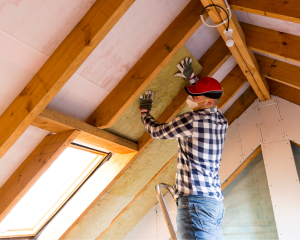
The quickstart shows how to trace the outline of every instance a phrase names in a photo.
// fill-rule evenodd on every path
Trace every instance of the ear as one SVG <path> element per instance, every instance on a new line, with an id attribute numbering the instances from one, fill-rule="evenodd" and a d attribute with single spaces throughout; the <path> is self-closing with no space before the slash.
<path id="1" fill-rule="evenodd" d="M 213 106 L 214 104 L 214 99 L 209 99 L 206 101 L 206 105 L 209 106 Z"/>

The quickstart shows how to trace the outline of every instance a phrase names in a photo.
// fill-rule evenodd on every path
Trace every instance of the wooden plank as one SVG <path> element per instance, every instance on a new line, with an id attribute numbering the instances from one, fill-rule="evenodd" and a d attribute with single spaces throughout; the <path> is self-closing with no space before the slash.
<path id="1" fill-rule="evenodd" d="M 237 10 L 264 16 L 283 20 L 298 23 L 300 23 L 300 18 L 299 14 L 300 2 L 297 0 L 280 1 L 276 0 L 227 0 L 230 5 L 231 9 Z"/>
<path id="2" fill-rule="evenodd" d="M 261 72 L 261 74 L 265 76 L 267 78 L 287 85 L 294 88 L 300 89 L 300 77 L 299 73 L 300 71 L 300 67 L 271 58 L 257 54 L 254 56 L 256 56 Z"/>
<path id="3" fill-rule="evenodd" d="M 257 97 L 250 85 L 245 91 L 227 110 L 224 114 L 224 115 L 228 121 L 228 123 L 229 125 L 245 111 L 256 99 Z"/>
<path id="4" fill-rule="evenodd" d="M 30 189 L 57 158 L 71 143 L 79 134 L 78 129 L 69 131 L 53 135 L 46 136 L 41 142 L 26 159 L 20 166 L 5 183 L 0 189 L 0 223 L 14 207 Z"/>
<path id="5" fill-rule="evenodd" d="M 133 203 L 145 192 L 148 188 L 160 175 L 177 157 L 177 154 L 173 156 L 161 169 L 151 180 L 138 194 L 121 212 L 118 215 L 111 223 L 96 239 L 97 240 L 99 240 L 109 229 L 112 225 L 116 223 L 118 219 L 122 216 Z"/>
<path id="6" fill-rule="evenodd" d="M 126 109 L 139 95 L 142 91 L 162 69 L 175 54 L 185 43 L 200 26 L 202 23 L 199 17 L 202 7 L 198 0 L 191 0 L 189 4 L 184 9 L 154 43 L 126 75 L 89 117 L 86 122 L 97 127 L 104 128 L 110 127 Z"/>
<path id="7" fill-rule="evenodd" d="M 228 59 L 232 54 L 231 53 L 229 49 L 226 45 L 222 38 L 220 36 L 215 42 L 209 49 L 210 50 L 206 51 L 199 61 L 200 65 L 204 68 L 203 69 L 198 76 L 199 79 L 203 77 L 212 77 L 217 71 Z"/>
<path id="8" fill-rule="evenodd" d="M 267 79 L 267 81 L 270 87 L 270 90 L 271 94 L 275 95 L 289 101 L 294 103 L 300 105 L 300 90 L 296 88 L 291 87 L 285 84 L 269 79 Z"/>
<path id="9" fill-rule="evenodd" d="M 244 23 L 240 23 L 243 30 L 244 31 L 248 46 L 253 50 L 270 55 L 297 63 L 300 63 L 300 36 L 294 35 L 273 30 Z"/>
<path id="10" fill-rule="evenodd" d="M 247 83 L 247 79 L 238 65 L 237 66 L 233 68 L 233 69 L 221 82 L 221 87 L 222 85 L 224 95 L 222 96 L 221 100 L 218 104 L 218 107 L 221 109 L 225 106 L 238 91 Z"/>
<path id="11" fill-rule="evenodd" d="M 49 108 L 45 108 L 40 114 L 33 122 L 32 125 L 52 132 L 58 133 L 67 131 L 75 129 L 80 130 L 80 133 L 76 139 L 111 151 L 124 154 L 138 151 L 138 147 L 137 143 L 132 142 L 128 140 L 115 135 L 85 123 L 67 116 Z"/>
<path id="12" fill-rule="evenodd" d="M 220 37 L 200 59 L 199 62 L 203 67 L 203 69 L 197 77 L 200 78 L 207 76 L 212 76 L 226 61 L 230 56 L 229 51 L 224 42 Z M 184 88 L 175 98 L 174 98 L 172 102 L 165 110 L 162 114 L 157 120 L 159 122 L 164 123 L 169 121 L 173 119 L 181 110 L 186 104 L 186 100 L 188 96 Z M 146 131 L 138 141 L 140 151 L 146 148 L 153 140 L 153 139 Z M 227 85 L 222 87 L 227 91 Z M 222 85 L 223 80 L 220 84 Z"/>
<path id="13" fill-rule="evenodd" d="M 232 12 L 232 16 L 230 20 L 230 27 L 233 31 L 232 37 L 235 43 L 234 46 L 229 48 L 236 60 L 255 92 L 258 97 L 261 101 L 268 100 L 271 98 L 266 80 L 260 73 L 258 65 L 253 53 L 247 46 L 245 36 L 237 19 L 233 11 Z M 227 18 L 225 12 L 219 10 L 214 7 L 211 7 L 208 12 L 209 15 L 214 23 L 217 24 Z M 225 5 L 224 0 L 200 0 L 205 7 L 211 4 L 215 4 L 221 6 L 226 9 Z M 226 28 L 224 24 L 217 28 L 222 37 L 225 41 L 227 40 L 223 32 Z"/>
<path id="14" fill-rule="evenodd" d="M 6 152 L 28 127 L 31 123 L 46 106 L 69 79 L 115 24 L 132 4 L 135 0 L 97 0 L 91 8 L 51 56 L 43 66 L 6 110 L 0 118 L 0 159 Z"/>
<path id="15" fill-rule="evenodd" d="M 234 171 L 222 185 L 222 190 L 223 190 L 239 175 L 252 161 L 262 150 L 260 145 L 259 147 L 255 149 L 243 163 Z"/>

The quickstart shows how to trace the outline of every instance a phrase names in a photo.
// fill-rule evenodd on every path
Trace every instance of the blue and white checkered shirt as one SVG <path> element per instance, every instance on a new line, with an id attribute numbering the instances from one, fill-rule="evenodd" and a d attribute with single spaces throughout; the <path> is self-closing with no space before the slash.
<path id="1" fill-rule="evenodd" d="M 220 202 L 223 202 L 223 194 L 221 188 L 221 183 L 218 171 L 221 165 L 222 153 L 228 122 L 219 109 L 216 107 L 193 112 L 189 112 L 179 116 L 167 123 L 161 124 L 154 119 L 149 113 L 142 114 L 142 121 L 148 133 L 155 139 L 165 139 L 178 138 L 178 158 L 176 178 L 175 189 L 175 198 L 191 195 L 195 195 L 214 198 Z"/>

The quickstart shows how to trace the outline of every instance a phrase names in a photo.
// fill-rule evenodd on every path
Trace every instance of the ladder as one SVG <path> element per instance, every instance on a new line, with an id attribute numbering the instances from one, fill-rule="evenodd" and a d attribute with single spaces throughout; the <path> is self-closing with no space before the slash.
<path id="1" fill-rule="evenodd" d="M 158 201 L 163 213 L 165 220 L 167 224 L 168 229 L 170 233 L 171 237 L 172 240 L 179 240 L 174 227 L 168 210 L 162 194 L 161 189 L 161 188 L 165 188 L 169 191 L 171 195 L 175 202 L 174 193 L 174 187 L 173 187 L 170 185 L 163 183 L 161 183 L 155 186 L 155 188 L 156 198 L 157 196 Z"/>

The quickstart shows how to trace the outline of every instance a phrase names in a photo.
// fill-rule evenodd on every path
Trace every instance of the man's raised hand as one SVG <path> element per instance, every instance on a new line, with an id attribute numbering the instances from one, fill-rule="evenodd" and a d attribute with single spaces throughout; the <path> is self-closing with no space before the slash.
<path id="1" fill-rule="evenodd" d="M 180 72 L 175 74 L 174 76 L 182 77 L 188 80 L 190 84 L 190 85 L 194 85 L 198 80 L 197 76 L 195 76 L 195 75 L 192 68 L 192 58 L 190 58 L 186 57 L 185 59 L 181 60 L 181 64 L 177 64 L 177 68 L 178 68 Z"/>
<path id="2" fill-rule="evenodd" d="M 145 92 L 145 95 L 141 94 L 140 97 L 140 105 L 139 109 L 141 110 L 141 114 L 148 112 L 151 110 L 153 101 L 154 93 L 153 91 L 149 90 Z"/>

